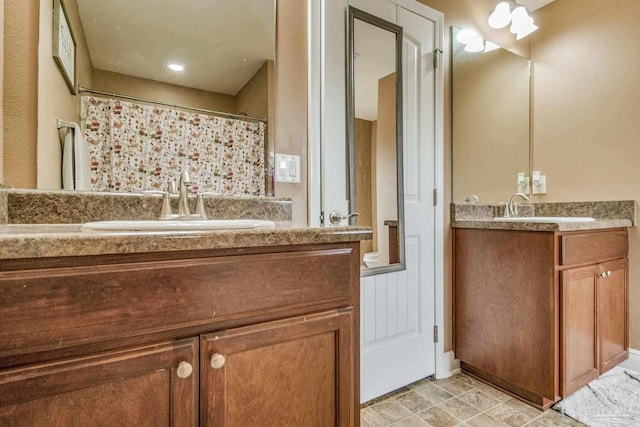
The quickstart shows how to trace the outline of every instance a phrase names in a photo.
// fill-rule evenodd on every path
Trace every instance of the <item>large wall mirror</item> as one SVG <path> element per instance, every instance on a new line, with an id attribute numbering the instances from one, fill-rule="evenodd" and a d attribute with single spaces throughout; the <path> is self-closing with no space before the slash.
<path id="1" fill-rule="evenodd" d="M 529 139 L 530 127 L 530 60 L 487 42 L 482 50 L 470 48 L 459 40 L 460 29 L 451 27 L 452 91 L 452 202 L 463 203 L 470 195 L 475 195 L 484 203 L 505 202 L 515 191 L 529 192 L 518 184 L 518 173 L 523 174 L 528 179 L 530 147 Z"/>
<path id="2" fill-rule="evenodd" d="M 176 179 L 181 169 L 189 167 L 200 190 L 232 195 L 268 195 L 272 194 L 269 156 L 274 152 L 276 8 L 276 0 L 210 1 L 187 2 L 179 0 L 60 0 L 67 11 L 70 26 L 76 41 L 76 95 L 72 94 L 51 57 L 52 33 L 52 1 L 40 2 L 38 70 L 38 117 L 32 124 L 37 127 L 37 187 L 47 189 L 61 188 L 61 144 L 65 143 L 67 128 L 56 129 L 56 119 L 81 124 L 89 130 L 85 134 L 90 149 L 100 144 L 105 133 L 115 140 L 109 152 L 92 151 L 90 162 L 93 181 L 101 179 L 94 174 L 96 168 L 110 169 L 125 164 L 121 176 L 109 177 L 110 183 L 90 189 L 100 191 L 129 191 L 162 189 L 168 180 Z"/>
<path id="3" fill-rule="evenodd" d="M 373 241 L 361 241 L 362 276 L 404 269 L 402 122 L 402 28 L 394 24 L 350 6 L 349 11 L 347 74 L 347 122 L 350 165 L 350 212 L 359 212 L 358 225 L 370 226 L 373 230 Z"/>

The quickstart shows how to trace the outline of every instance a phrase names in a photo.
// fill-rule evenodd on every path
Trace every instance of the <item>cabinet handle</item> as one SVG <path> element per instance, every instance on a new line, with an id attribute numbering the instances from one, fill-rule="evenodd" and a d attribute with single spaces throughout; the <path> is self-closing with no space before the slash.
<path id="1" fill-rule="evenodd" d="M 600 277 L 602 278 L 606 278 L 607 276 L 607 272 L 602 272 L 601 274 L 600 272 Z"/>
<path id="2" fill-rule="evenodd" d="M 219 369 L 223 367 L 225 363 L 225 358 L 223 355 L 216 353 L 211 356 L 210 364 L 213 369 Z"/>
<path id="3" fill-rule="evenodd" d="M 177 368 L 177 376 L 182 379 L 188 378 L 192 373 L 193 372 L 193 368 L 191 364 L 185 361 L 181 361 L 183 362 L 180 362 Z"/>
<path id="4" fill-rule="evenodd" d="M 610 277 L 611 275 L 611 271 L 607 271 L 607 277 Z"/>

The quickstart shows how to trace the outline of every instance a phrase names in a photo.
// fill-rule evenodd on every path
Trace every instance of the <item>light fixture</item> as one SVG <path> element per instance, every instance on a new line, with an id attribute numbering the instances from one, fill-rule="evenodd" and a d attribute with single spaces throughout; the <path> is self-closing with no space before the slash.
<path id="1" fill-rule="evenodd" d="M 469 29 L 463 29 L 458 32 L 456 36 L 456 40 L 460 43 L 466 45 L 473 43 L 483 39 L 480 36 L 475 30 Z"/>
<path id="2" fill-rule="evenodd" d="M 497 49 L 501 47 L 490 41 L 485 41 L 475 30 L 471 29 L 463 29 L 458 31 L 456 35 L 456 39 L 460 44 L 464 45 L 464 51 L 472 53 L 481 52 L 489 52 Z"/>
<path id="3" fill-rule="evenodd" d="M 475 40 L 468 44 L 466 44 L 464 50 L 471 53 L 480 52 L 484 50 L 485 49 L 484 40 L 480 39 Z"/>
<path id="4" fill-rule="evenodd" d="M 510 30 L 511 33 L 516 34 L 516 39 L 519 40 L 527 36 L 539 28 L 534 23 L 533 18 L 529 15 L 525 7 L 519 5 L 512 0 L 502 1 L 496 5 L 495 9 L 490 15 L 488 20 L 489 26 L 496 29 L 500 29 L 505 27 L 511 23 Z M 511 11 L 511 4 L 515 4 L 513 11 Z"/>
<path id="5" fill-rule="evenodd" d="M 171 63 L 167 65 L 170 70 L 175 71 L 179 72 L 184 70 L 184 66 L 179 64 L 173 63 Z"/>
<path id="6" fill-rule="evenodd" d="M 492 42 L 487 40 L 485 43 L 484 52 L 490 52 L 496 50 L 500 48 L 500 46 Z"/>
<path id="7" fill-rule="evenodd" d="M 491 14 L 488 20 L 489 26 L 495 29 L 500 29 L 506 27 L 510 23 L 511 19 L 511 15 L 510 6 L 509 2 L 505 1 L 501 1 L 496 7 L 494 11 Z"/>

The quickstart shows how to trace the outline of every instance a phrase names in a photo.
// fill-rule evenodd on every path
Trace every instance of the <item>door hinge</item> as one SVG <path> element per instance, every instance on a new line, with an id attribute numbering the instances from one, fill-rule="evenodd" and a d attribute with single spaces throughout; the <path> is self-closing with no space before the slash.
<path id="1" fill-rule="evenodd" d="M 434 325 L 434 329 L 433 330 L 434 334 L 433 339 L 434 339 L 434 343 L 438 343 L 438 326 L 436 325 Z"/>
<path id="2" fill-rule="evenodd" d="M 433 206 L 436 206 L 438 202 L 438 189 L 434 189 L 433 192 Z"/>
<path id="3" fill-rule="evenodd" d="M 433 64 L 433 68 L 436 69 L 440 67 L 441 66 L 442 54 L 443 54 L 442 50 L 438 49 L 435 49 L 433 55 L 433 59 L 434 63 Z"/>
<path id="4" fill-rule="evenodd" d="M 320 216 L 320 225 L 322 228 L 325 224 L 325 218 L 324 211 L 321 211 Z"/>

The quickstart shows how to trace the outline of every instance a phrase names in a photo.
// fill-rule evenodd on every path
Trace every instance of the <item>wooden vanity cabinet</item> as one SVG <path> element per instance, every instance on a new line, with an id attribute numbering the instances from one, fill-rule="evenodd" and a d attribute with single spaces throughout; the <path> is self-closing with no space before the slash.
<path id="1" fill-rule="evenodd" d="M 628 235 L 626 229 L 615 229 L 563 232 L 475 229 L 460 229 L 454 231 L 454 349 L 464 371 L 498 386 L 535 406 L 545 409 L 627 358 L 628 338 Z"/>
<path id="2" fill-rule="evenodd" d="M 200 426 L 293 425 L 359 426 L 359 305 L 359 242 L 119 256 L 67 258 L 0 262 L 0 404 L 0 426 L 115 426 Z"/>

